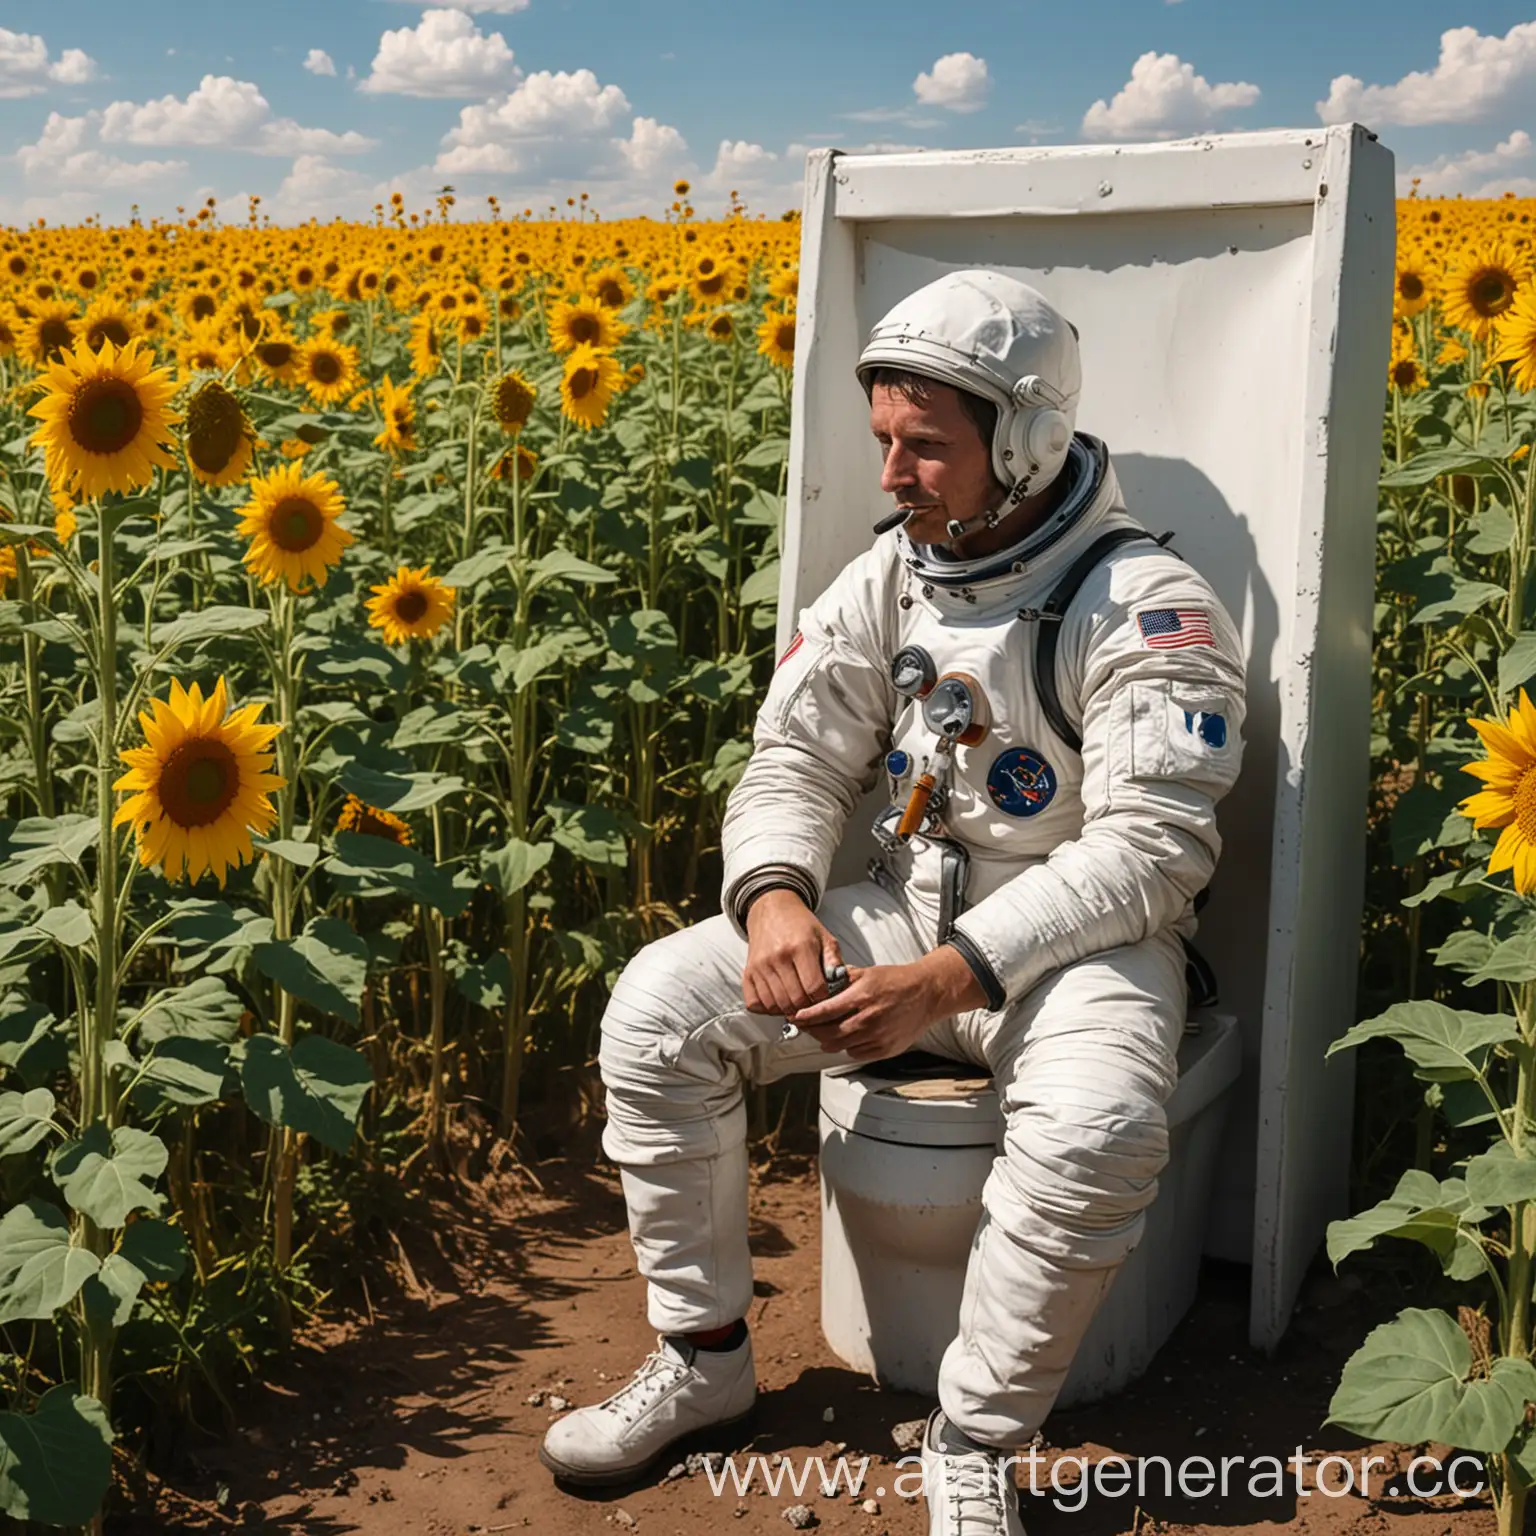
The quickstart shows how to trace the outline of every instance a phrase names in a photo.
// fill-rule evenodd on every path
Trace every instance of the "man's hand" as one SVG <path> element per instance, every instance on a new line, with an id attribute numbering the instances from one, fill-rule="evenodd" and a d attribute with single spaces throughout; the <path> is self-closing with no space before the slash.
<path id="1" fill-rule="evenodd" d="M 844 1052 L 856 1060 L 880 1060 L 903 1053 L 934 1023 L 956 1012 L 985 1005 L 985 993 L 961 955 L 952 946 L 943 945 L 916 963 L 849 968 L 850 984 L 839 993 L 788 1015 L 788 1021 L 818 1040 L 824 1052 Z"/>
<path id="2" fill-rule="evenodd" d="M 784 1017 L 828 995 L 824 971 L 842 963 L 837 941 L 793 890 L 775 887 L 752 900 L 745 918 L 750 950 L 743 974 L 743 998 L 748 1011 Z"/>

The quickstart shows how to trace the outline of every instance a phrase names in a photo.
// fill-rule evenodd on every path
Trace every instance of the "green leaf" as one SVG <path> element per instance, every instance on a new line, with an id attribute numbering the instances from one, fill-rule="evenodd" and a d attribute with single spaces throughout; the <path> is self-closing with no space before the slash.
<path id="1" fill-rule="evenodd" d="M 530 843 L 514 837 L 501 847 L 483 852 L 481 859 L 481 872 L 486 881 L 503 897 L 509 897 L 527 885 L 549 862 L 554 850 L 553 842 Z"/>
<path id="2" fill-rule="evenodd" d="M 253 960 L 259 970 L 298 999 L 357 1024 L 366 975 L 367 945 L 344 921 L 333 917 L 316 917 L 307 924 L 303 933 L 293 939 L 257 944 L 253 950 Z"/>
<path id="3" fill-rule="evenodd" d="M 1397 469 L 1381 476 L 1379 483 L 1382 488 L 1394 489 L 1420 486 L 1428 483 L 1440 475 L 1489 468 L 1493 462 L 1485 452 L 1457 448 L 1453 449 L 1436 449 L 1413 457 Z"/>
<path id="4" fill-rule="evenodd" d="M 290 1053 L 277 1038 L 265 1034 L 248 1040 L 241 1080 L 249 1107 L 270 1124 L 308 1133 L 330 1149 L 345 1153 L 350 1146 L 363 1098 L 372 1082 L 370 1066 L 361 1053 L 314 1033 L 299 1040 Z"/>
<path id="5" fill-rule="evenodd" d="M 283 860 L 300 868 L 311 868 L 321 855 L 321 847 L 316 843 L 291 839 L 275 839 L 268 841 L 253 839 L 253 847 L 258 851 Z"/>
<path id="6" fill-rule="evenodd" d="M 25 1092 L 0 1092 L 0 1157 L 28 1151 L 44 1139 L 55 1128 L 52 1119 L 55 1103 L 54 1095 L 46 1087 L 37 1087 Z"/>
<path id="7" fill-rule="evenodd" d="M 730 790 L 739 780 L 754 750 L 752 742 L 747 740 L 730 740 L 718 746 L 712 765 L 703 773 L 700 786 L 708 793 L 717 793 Z"/>
<path id="8" fill-rule="evenodd" d="M 401 721 L 390 743 L 394 749 L 402 751 L 412 748 L 456 743 L 464 740 L 471 732 L 476 716 L 473 711 L 440 700 L 428 702 L 409 712 Z"/>
<path id="9" fill-rule="evenodd" d="M 71 1301 L 87 1279 L 99 1270 L 99 1259 L 87 1249 L 71 1246 L 68 1220 L 55 1206 L 34 1198 L 9 1210 L 0 1222 L 0 1323 L 21 1320 L 46 1320 Z"/>
<path id="10" fill-rule="evenodd" d="M 1453 580 L 1451 594 L 1443 599 L 1429 603 L 1413 615 L 1410 623 L 1427 624 L 1449 617 L 1461 618 L 1471 614 L 1487 604 L 1505 597 L 1506 589 L 1497 583 L 1468 581 L 1457 578 Z"/>
<path id="11" fill-rule="evenodd" d="M 1520 686 L 1528 683 L 1536 673 L 1536 632 L 1522 631 L 1514 639 L 1510 646 L 1499 659 L 1498 680 L 1500 692 L 1511 694 Z"/>
<path id="12" fill-rule="evenodd" d="M 707 702 L 718 704 L 741 693 L 751 682 L 751 666 L 746 657 L 731 656 L 715 662 L 700 660 L 684 680 L 687 690 Z"/>
<path id="13" fill-rule="evenodd" d="M 1514 542 L 1517 526 L 1513 517 L 1501 504 L 1489 503 L 1478 515 L 1474 522 L 1476 533 L 1466 546 L 1470 553 L 1478 555 L 1490 555 L 1502 553 Z"/>
<path id="14" fill-rule="evenodd" d="M 162 1220 L 141 1217 L 133 1221 L 124 1229 L 118 1248 L 119 1253 L 142 1273 L 147 1281 L 169 1283 L 179 1279 L 186 1270 L 189 1254 L 186 1238 L 180 1229 Z"/>
<path id="15" fill-rule="evenodd" d="M 459 777 L 429 772 L 397 773 L 379 772 L 355 760 L 346 764 L 336 778 L 338 785 L 376 809 L 388 810 L 400 814 L 427 808 L 464 789 L 464 781 Z"/>
<path id="16" fill-rule="evenodd" d="M 1494 1452 L 1506 1447 L 1523 1418 L 1526 1400 L 1536 1400 L 1536 1369 L 1526 1359 L 1496 1358 L 1489 1378 L 1468 1380 L 1473 1355 L 1465 1333 L 1446 1313 L 1436 1310 L 1410 1308 L 1370 1332 L 1361 1348 L 1347 1361 L 1325 1420 L 1371 1439 L 1415 1443 L 1433 1440 L 1470 1450 Z"/>
<path id="17" fill-rule="evenodd" d="M 387 838 L 344 831 L 335 834 L 336 853 L 328 866 L 330 874 L 344 889 L 349 885 L 365 896 L 394 892 L 428 906 L 450 918 L 460 915 L 468 905 L 477 882 L 459 880 L 447 869 L 434 864 L 413 847 L 398 844 Z"/>
<path id="18" fill-rule="evenodd" d="M 622 869 L 627 867 L 627 845 L 622 824 L 611 809 L 598 805 L 575 805 L 558 800 L 549 802 L 548 808 L 556 823 L 552 835 L 553 841 L 577 857 L 601 869 Z"/>
<path id="19" fill-rule="evenodd" d="M 92 1219 L 100 1228 L 122 1227 L 132 1211 L 143 1210 L 158 1214 L 164 1199 L 149 1186 L 168 1166 L 168 1148 L 158 1136 L 130 1126 L 118 1126 L 109 1132 L 104 1122 L 94 1122 L 81 1136 L 61 1146 L 52 1156 L 49 1170 L 71 1207 Z"/>
<path id="20" fill-rule="evenodd" d="M 569 658 L 568 646 L 563 641 L 553 637 L 517 651 L 511 674 L 511 680 L 514 692 L 519 693 L 535 680 Z"/>
<path id="21" fill-rule="evenodd" d="M 1436 847 L 1447 815 L 1466 792 L 1459 786 L 1453 785 L 1438 789 L 1420 779 L 1399 797 L 1393 808 L 1390 825 L 1392 859 L 1395 865 L 1404 866 Z"/>
<path id="22" fill-rule="evenodd" d="M 1469 1197 L 1481 1205 L 1491 1207 L 1508 1207 L 1524 1201 L 1536 1199 L 1536 1159 L 1518 1156 L 1507 1142 L 1499 1141 L 1487 1152 L 1472 1157 L 1466 1165 L 1465 1180 Z"/>
<path id="23" fill-rule="evenodd" d="M 498 540 L 487 545 L 454 564 L 440 580 L 449 587 L 470 589 L 488 577 L 505 571 L 510 557 L 516 551 Z"/>
<path id="24" fill-rule="evenodd" d="M 1500 943 L 1493 949 L 1486 962 L 1468 977 L 1466 985 L 1473 986 L 1489 980 L 1496 980 L 1515 983 L 1536 979 L 1536 932 L 1517 935 Z"/>
<path id="25" fill-rule="evenodd" d="M 213 606 L 195 612 L 184 614 L 176 619 L 153 628 L 151 632 L 151 644 L 159 650 L 184 644 L 227 638 L 233 635 L 249 635 L 268 627 L 270 616 L 266 610 L 240 606 Z"/>
<path id="26" fill-rule="evenodd" d="M 171 925 L 171 931 L 178 944 L 178 955 L 173 967 L 177 971 L 217 969 L 225 970 L 242 961 L 241 956 L 272 938 L 273 920 L 245 907 L 233 912 L 224 902 L 198 899 L 186 902 Z"/>
<path id="27" fill-rule="evenodd" d="M 15 1519 L 56 1526 L 82 1526 L 92 1521 L 110 1489 L 113 1433 L 100 1401 L 76 1391 L 73 1383 L 63 1383 L 46 1391 L 32 1413 L 0 1412 L 0 1509 Z"/>
<path id="28" fill-rule="evenodd" d="M 534 590 L 550 581 L 557 580 L 588 584 L 611 583 L 618 581 L 617 574 L 582 558 L 563 548 L 556 548 L 533 562 L 530 568 L 533 578 L 530 590 Z"/>
<path id="29" fill-rule="evenodd" d="M 488 1010 L 498 1010 L 504 1007 L 512 996 L 513 980 L 509 959 L 505 952 L 497 951 L 482 963 L 472 963 L 460 968 L 455 977 L 456 988 L 469 1002 Z"/>
<path id="30" fill-rule="evenodd" d="M 36 927 L 60 944 L 72 948 L 83 948 L 95 938 L 95 927 L 91 914 L 74 901 L 70 901 L 48 909 L 36 919 Z"/>
<path id="31" fill-rule="evenodd" d="M 1348 1219 L 1330 1222 L 1327 1229 L 1327 1255 L 1335 1267 L 1348 1255 L 1370 1247 L 1379 1237 L 1390 1236 L 1419 1242 L 1430 1249 L 1445 1267 L 1454 1259 L 1461 1242 L 1477 1243 L 1474 1235 L 1462 1231 L 1463 1223 L 1484 1220 L 1489 1212 L 1472 1205 L 1467 1186 L 1458 1181 L 1449 1181 L 1443 1186 L 1430 1175 L 1419 1170 L 1408 1170 L 1402 1175 L 1392 1195 L 1375 1206 Z M 1480 1270 L 1482 1262 L 1475 1252 L 1472 1257 Z"/>
<path id="32" fill-rule="evenodd" d="M 0 867 L 0 887 L 19 887 L 40 878 L 49 867 L 65 863 L 79 869 L 84 853 L 95 846 L 99 831 L 99 819 L 70 813 L 56 818 L 28 818 L 9 826 L 0 849 L 6 860 Z"/>
<path id="33" fill-rule="evenodd" d="M 741 584 L 738 600 L 743 608 L 763 603 L 776 603 L 780 585 L 781 562 L 775 559 L 759 567 Z"/>
<path id="34" fill-rule="evenodd" d="M 224 1097 L 230 1075 L 230 1050 L 228 1045 L 215 1040 L 172 1037 L 158 1044 L 142 1065 L 136 1091 L 152 1103 L 157 1100 L 186 1107 L 195 1107 L 215 1102 Z"/>
<path id="35" fill-rule="evenodd" d="M 1442 1083 L 1476 1076 L 1481 1069 L 1482 1058 L 1490 1046 L 1519 1040 L 1518 1026 L 1513 1019 L 1502 1015 L 1486 1015 L 1454 1010 L 1434 1001 L 1397 1003 L 1380 1015 L 1355 1025 L 1328 1046 L 1325 1058 L 1370 1039 L 1383 1038 L 1395 1040 L 1410 1058 L 1421 1078 Z"/>
<path id="36" fill-rule="evenodd" d="M 238 1037 L 243 1004 L 218 976 L 203 976 L 185 986 L 161 994 L 143 1012 L 138 1025 L 139 1039 L 153 1047 L 175 1037 L 228 1044 Z"/>
<path id="37" fill-rule="evenodd" d="M 1440 947 L 1432 952 L 1437 964 L 1445 967 L 1467 971 L 1475 971 L 1485 964 L 1495 947 L 1495 940 L 1486 934 L 1474 929 L 1463 929 L 1452 933 Z"/>

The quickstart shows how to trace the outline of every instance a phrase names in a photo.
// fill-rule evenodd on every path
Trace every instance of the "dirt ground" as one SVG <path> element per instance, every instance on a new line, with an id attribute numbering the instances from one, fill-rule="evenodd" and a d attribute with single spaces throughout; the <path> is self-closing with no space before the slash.
<path id="1" fill-rule="evenodd" d="M 606 1396 L 654 1347 L 613 1170 L 586 1157 L 540 1162 L 533 1185 L 453 1215 L 452 1259 L 428 1244 L 402 1255 L 403 1289 L 358 1321 L 313 1329 L 296 1355 L 239 1396 L 240 1437 L 189 1448 L 158 1491 L 158 1508 L 108 1519 L 110 1536 L 259 1529 L 316 1536 L 483 1536 L 532 1528 L 543 1536 L 630 1531 L 665 1536 L 786 1531 L 789 1506 L 807 1505 L 817 1528 L 857 1536 L 925 1536 L 924 1503 L 899 1496 L 895 1426 L 923 1417 L 932 1404 L 914 1395 L 883 1391 L 832 1356 L 819 1333 L 819 1203 L 814 1160 L 784 1153 L 754 1183 L 755 1302 L 750 1316 L 760 1389 L 756 1420 L 720 1438 L 719 1451 L 745 1455 L 869 1459 L 859 1496 L 820 1494 L 814 1473 L 805 1491 L 712 1492 L 703 1468 L 593 1495 L 558 1488 L 535 1457 L 556 1393 L 578 1407 Z M 1053 1417 L 1044 1425 L 1039 1496 L 1022 1495 L 1030 1536 L 1206 1536 L 1219 1530 L 1491 1536 L 1495 1525 L 1487 1497 L 1414 1497 L 1388 1479 L 1424 1447 L 1378 1446 L 1370 1498 L 1296 1493 L 1293 1465 L 1279 1497 L 1249 1494 L 1253 1458 L 1340 1453 L 1359 1466 L 1365 1443 L 1321 1423 L 1342 1362 L 1374 1320 L 1360 1290 L 1326 1276 L 1311 1281 L 1282 1347 L 1269 1359 L 1247 1348 L 1245 1271 L 1208 1265 L 1199 1301 L 1143 1379 L 1111 1401 Z M 1066 1473 L 1053 1493 L 1048 1469 L 1058 1455 L 1110 1455 L 1241 1458 L 1228 1497 L 1165 1495 L 1155 1471 L 1145 1497 L 1089 1494 L 1079 1510 Z"/>

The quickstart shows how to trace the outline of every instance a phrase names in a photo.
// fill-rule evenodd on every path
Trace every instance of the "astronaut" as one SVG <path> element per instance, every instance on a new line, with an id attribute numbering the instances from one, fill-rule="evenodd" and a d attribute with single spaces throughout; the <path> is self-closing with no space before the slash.
<path id="1" fill-rule="evenodd" d="M 990 1071 L 1006 1118 L 1004 1147 L 987 1178 L 954 1338 L 944 1355 L 921 1455 L 932 1536 L 1023 1536 L 1010 1457 L 1046 1418 L 1094 1312 L 1140 1233 L 1169 1152 L 1165 1113 L 1187 1010 L 1186 945 L 1220 850 L 1214 810 L 1240 769 L 1245 663 L 1239 634 L 1207 581 L 1127 512 L 1105 444 L 1074 427 L 1081 382 L 1077 330 L 1033 288 L 995 271 L 957 271 L 911 294 L 875 327 L 857 365 L 893 508 L 874 539 L 801 614 L 756 718 L 753 752 L 725 807 L 722 914 L 644 946 L 621 973 L 603 1018 L 604 1150 L 618 1166 L 657 1347 L 621 1389 L 551 1426 L 539 1458 L 575 1484 L 625 1481 L 751 1411 L 757 1387 L 745 1316 L 752 1296 L 744 1085 L 925 1049 Z M 883 776 L 889 790 L 867 879 L 828 889 L 829 868 L 849 815 Z"/>

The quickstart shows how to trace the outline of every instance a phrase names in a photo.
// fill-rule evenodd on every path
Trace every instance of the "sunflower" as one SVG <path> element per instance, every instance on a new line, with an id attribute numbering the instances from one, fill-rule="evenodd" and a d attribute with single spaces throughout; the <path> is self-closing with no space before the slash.
<path id="1" fill-rule="evenodd" d="M 1392 387 L 1405 394 L 1414 393 L 1426 387 L 1427 379 L 1418 355 L 1411 331 L 1403 329 L 1394 332 L 1389 369 L 1389 381 Z"/>
<path id="2" fill-rule="evenodd" d="M 714 304 L 724 300 L 736 283 L 738 275 L 733 263 L 716 251 L 705 248 L 697 254 L 690 265 L 687 281 L 693 296 L 702 304 Z"/>
<path id="3" fill-rule="evenodd" d="M 197 323 L 212 320 L 218 313 L 220 305 L 215 295 L 203 287 L 187 287 L 180 293 L 175 302 L 184 324 L 190 327 Z"/>
<path id="4" fill-rule="evenodd" d="M 1497 335 L 1498 348 L 1492 355 L 1492 361 L 1512 364 L 1511 381 L 1516 389 L 1523 392 L 1536 391 L 1536 292 L 1528 290 L 1518 296 L 1500 322 Z"/>
<path id="5" fill-rule="evenodd" d="M 109 340 L 119 347 L 125 346 L 137 330 L 133 312 L 126 304 L 103 296 L 90 305 L 81 322 L 82 332 L 87 345 L 93 351 L 99 350 L 103 341 Z"/>
<path id="6" fill-rule="evenodd" d="M 323 585 L 329 568 L 339 560 L 342 550 L 353 541 L 353 535 L 335 521 L 345 508 L 337 484 L 324 474 L 304 475 L 300 463 L 290 463 L 250 482 L 251 496 L 237 530 L 251 541 L 243 560 L 265 585 L 282 578 L 293 592 L 302 591 L 307 580 Z"/>
<path id="7" fill-rule="evenodd" d="M 74 306 L 61 301 L 47 301 L 36 305 L 20 329 L 18 351 L 37 368 L 57 360 L 74 345 L 80 318 Z"/>
<path id="8" fill-rule="evenodd" d="M 788 369 L 793 366 L 796 322 L 794 314 L 783 314 L 768 308 L 764 313 L 764 318 L 756 331 L 758 342 L 757 352 L 768 359 L 775 366 Z"/>
<path id="9" fill-rule="evenodd" d="M 621 309 L 633 298 L 634 286 L 624 269 L 615 264 L 591 272 L 586 279 L 586 292 L 601 306 L 616 311 Z"/>
<path id="10" fill-rule="evenodd" d="M 301 346 L 292 336 L 280 330 L 275 330 L 255 344 L 250 355 L 260 372 L 271 380 L 285 384 L 291 384 L 298 379 L 301 359 Z"/>
<path id="11" fill-rule="evenodd" d="M 1488 759 L 1463 765 L 1463 770 L 1484 782 L 1484 788 L 1465 798 L 1457 808 L 1479 828 L 1503 828 L 1489 864 L 1489 874 L 1512 870 L 1516 890 L 1523 895 L 1536 890 L 1536 707 L 1521 688 L 1517 704 L 1509 712 L 1507 723 L 1476 719 L 1468 720 L 1489 753 Z"/>
<path id="12" fill-rule="evenodd" d="M 187 406 L 185 435 L 188 459 L 194 476 L 203 484 L 218 487 L 230 485 L 243 478 L 251 461 L 253 432 L 239 399 L 219 381 L 210 379 L 195 392 Z"/>
<path id="13" fill-rule="evenodd" d="M 10 306 L 0 301 L 0 358 L 12 354 L 16 349 L 19 340 L 20 322 Z"/>
<path id="14" fill-rule="evenodd" d="M 779 271 L 769 282 L 769 292 L 772 297 L 779 299 L 792 307 L 796 303 L 798 295 L 798 266 L 794 265 Z"/>
<path id="15" fill-rule="evenodd" d="M 588 345 L 580 345 L 567 356 L 561 384 L 562 412 L 584 431 L 601 425 L 613 395 L 620 387 L 623 372 L 613 357 Z"/>
<path id="16" fill-rule="evenodd" d="M 1430 303 L 1434 295 L 1432 283 L 1422 260 L 1414 257 L 1399 260 L 1396 270 L 1394 308 L 1397 316 L 1407 318 L 1417 315 Z"/>
<path id="17" fill-rule="evenodd" d="M 18 574 L 17 558 L 14 545 L 8 544 L 0 547 L 0 597 L 2 599 L 9 584 Z"/>
<path id="18" fill-rule="evenodd" d="M 406 822 L 392 813 L 369 805 L 349 792 L 337 819 L 336 830 L 384 838 L 401 845 L 409 845 L 412 841 L 412 835 Z"/>
<path id="19" fill-rule="evenodd" d="M 402 564 L 388 582 L 370 587 L 375 596 L 366 601 L 370 626 L 381 630 L 386 643 L 393 645 L 403 644 L 407 639 L 427 639 L 452 619 L 456 591 L 430 575 L 430 564 L 414 569 Z"/>
<path id="20" fill-rule="evenodd" d="M 558 353 L 566 353 L 582 344 L 606 350 L 615 346 L 629 328 L 616 319 L 607 308 L 595 301 L 565 301 L 551 307 L 548 319 L 551 349 Z"/>
<path id="21" fill-rule="evenodd" d="M 437 372 L 441 365 L 441 344 L 436 325 L 431 315 L 425 313 L 418 316 L 411 324 L 408 349 L 412 364 L 412 371 L 418 378 L 427 379 Z"/>
<path id="22" fill-rule="evenodd" d="M 1502 240 L 1496 239 L 1471 251 L 1445 280 L 1441 296 L 1446 323 L 1467 331 L 1477 340 L 1486 339 L 1504 314 L 1509 310 L 1520 287 L 1531 279 L 1531 267 L 1528 259 Z"/>
<path id="23" fill-rule="evenodd" d="M 222 889 L 227 869 L 246 863 L 253 857 L 251 834 L 266 835 L 277 818 L 269 793 L 285 787 L 287 779 L 270 771 L 273 761 L 270 745 L 283 726 L 256 723 L 263 706 L 255 703 L 229 713 L 225 680 L 221 677 L 207 700 L 195 682 L 189 691 L 173 679 L 168 700 L 151 699 L 151 711 L 138 715 L 147 744 L 119 753 L 130 769 L 113 784 L 115 789 L 133 792 L 114 814 L 113 826 L 127 823 L 135 829 L 141 865 L 159 864 L 166 878 L 196 880 L 211 869 Z"/>
<path id="24" fill-rule="evenodd" d="M 506 481 L 515 478 L 520 482 L 531 480 L 537 470 L 538 458 L 537 453 L 519 443 L 516 447 L 508 449 L 499 456 L 489 471 L 491 478 Z"/>
<path id="25" fill-rule="evenodd" d="M 48 393 L 29 410 L 44 423 L 32 435 L 31 442 L 44 448 L 49 482 L 91 499 L 107 491 L 127 492 L 150 483 L 155 467 L 175 468 L 176 460 L 164 445 L 175 417 L 166 409 L 176 387 L 168 369 L 153 367 L 153 354 L 136 340 L 121 349 L 108 341 L 94 354 L 82 341 L 43 371 Z"/>
<path id="26" fill-rule="evenodd" d="M 187 374 L 202 372 L 222 374 L 235 364 L 238 358 L 238 349 L 214 319 L 189 324 L 185 336 L 176 344 L 176 355 L 182 371 Z"/>
<path id="27" fill-rule="evenodd" d="M 310 326 L 316 333 L 325 335 L 334 341 L 339 341 L 351 327 L 353 320 L 352 314 L 345 307 L 314 313 L 310 318 Z"/>
<path id="28" fill-rule="evenodd" d="M 358 355 L 355 348 L 331 340 L 322 335 L 307 342 L 300 353 L 299 374 L 314 401 L 322 406 L 343 400 L 358 387 Z"/>
<path id="29" fill-rule="evenodd" d="M 730 314 L 722 310 L 710 314 L 706 310 L 707 320 L 701 317 L 700 322 L 707 337 L 713 342 L 724 343 L 731 341 L 735 335 L 735 324 Z"/>
<path id="30" fill-rule="evenodd" d="M 529 419 L 536 397 L 536 387 L 517 371 L 508 371 L 497 380 L 491 395 L 492 412 L 504 431 L 510 434 L 519 433 Z"/>
<path id="31" fill-rule="evenodd" d="M 413 450 L 417 445 L 415 437 L 415 410 L 411 395 L 412 385 L 398 386 L 386 373 L 381 382 L 381 395 L 380 409 L 383 419 L 383 429 L 373 438 L 373 444 L 381 449 L 404 452 Z"/>

